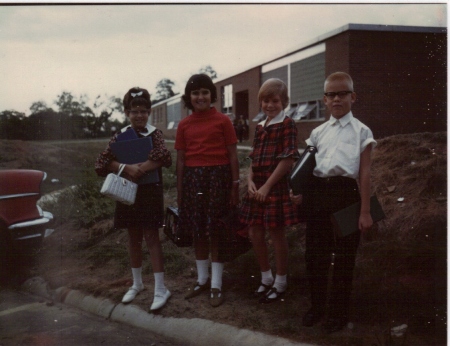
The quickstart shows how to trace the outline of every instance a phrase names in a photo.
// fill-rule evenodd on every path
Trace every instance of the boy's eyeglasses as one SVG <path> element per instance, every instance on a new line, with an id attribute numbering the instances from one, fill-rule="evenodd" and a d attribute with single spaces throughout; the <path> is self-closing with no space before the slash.
<path id="1" fill-rule="evenodd" d="M 129 113 L 134 116 L 136 116 L 140 114 L 140 115 L 144 116 L 149 114 L 149 111 L 147 110 L 130 110 Z"/>
<path id="2" fill-rule="evenodd" d="M 328 92 L 323 94 L 328 98 L 333 99 L 337 96 L 340 98 L 344 98 L 347 94 L 350 94 L 354 92 L 352 91 L 341 91 L 337 92 Z"/>

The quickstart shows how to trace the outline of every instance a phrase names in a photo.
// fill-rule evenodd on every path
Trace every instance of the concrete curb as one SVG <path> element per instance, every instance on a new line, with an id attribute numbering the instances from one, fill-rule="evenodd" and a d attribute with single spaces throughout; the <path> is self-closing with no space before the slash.
<path id="1" fill-rule="evenodd" d="M 259 332 L 256 332 L 206 320 L 195 318 L 191 319 L 181 318 L 163 317 L 151 314 L 132 304 L 117 304 L 108 299 L 89 296 L 77 290 L 73 290 L 66 287 L 60 287 L 55 290 L 51 290 L 47 282 L 40 277 L 36 277 L 27 280 L 22 286 L 22 290 L 61 303 L 66 304 L 119 323 L 124 323 L 153 332 L 176 343 L 178 342 L 184 345 L 209 346 L 213 344 L 219 346 L 252 346 L 256 345 L 265 346 L 313 346 L 313 344 L 299 343 Z"/>

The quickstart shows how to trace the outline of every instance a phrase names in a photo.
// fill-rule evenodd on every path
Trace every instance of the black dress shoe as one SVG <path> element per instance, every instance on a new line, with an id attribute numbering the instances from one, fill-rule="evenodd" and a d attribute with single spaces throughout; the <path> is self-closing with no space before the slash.
<path id="1" fill-rule="evenodd" d="M 339 318 L 328 318 L 326 322 L 325 322 L 323 326 L 325 331 L 328 333 L 333 333 L 342 330 L 347 324 L 349 319 L 342 317 Z"/>
<path id="2" fill-rule="evenodd" d="M 260 283 L 260 285 L 257 290 L 256 289 L 253 293 L 253 296 L 260 298 L 265 296 L 267 292 L 271 289 L 272 286 L 271 285 L 267 285 L 263 283 Z M 257 291 L 261 288 L 259 287 L 263 287 L 263 290 L 261 291 Z"/>
<path id="3" fill-rule="evenodd" d="M 325 313 L 316 310 L 312 308 L 310 308 L 307 313 L 303 316 L 302 323 L 303 326 L 307 327 L 311 327 L 313 326 L 321 320 L 324 314 Z"/>
<path id="4" fill-rule="evenodd" d="M 266 293 L 264 296 L 259 299 L 259 303 L 266 304 L 271 303 L 278 300 L 283 296 L 285 292 L 278 292 L 276 288 L 275 287 L 271 287 Z M 274 295 L 274 297 L 270 297 L 273 293 Z"/>

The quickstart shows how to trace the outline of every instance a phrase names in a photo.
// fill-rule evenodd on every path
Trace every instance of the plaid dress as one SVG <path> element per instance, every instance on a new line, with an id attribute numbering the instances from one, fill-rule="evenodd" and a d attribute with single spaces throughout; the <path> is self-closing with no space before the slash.
<path id="1" fill-rule="evenodd" d="M 253 146 L 253 150 L 249 157 L 252 161 L 253 181 L 258 189 L 266 182 L 281 160 L 288 157 L 299 158 L 297 143 L 297 131 L 294 120 L 286 116 L 282 122 L 270 124 L 265 128 L 263 122 L 256 126 Z M 264 203 L 260 203 L 250 198 L 247 192 L 242 200 L 240 218 L 241 222 L 248 224 L 263 225 L 265 229 L 283 228 L 282 227 L 299 223 L 297 209 L 290 200 L 289 193 L 289 184 L 288 180 L 289 174 L 285 174 L 272 188 Z"/>

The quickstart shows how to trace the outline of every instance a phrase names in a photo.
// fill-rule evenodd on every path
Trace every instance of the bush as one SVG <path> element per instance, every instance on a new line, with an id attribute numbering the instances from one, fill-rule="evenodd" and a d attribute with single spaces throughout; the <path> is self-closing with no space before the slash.
<path id="1" fill-rule="evenodd" d="M 57 195 L 57 199 L 52 201 L 42 203 L 44 209 L 48 210 L 54 214 L 58 223 L 63 223 L 70 222 L 79 227 L 87 228 L 99 221 L 113 217 L 115 206 L 115 202 L 111 199 L 103 196 L 100 192 L 102 181 L 92 173 L 86 172 L 86 176 L 81 183 L 70 188 L 66 188 Z"/>

